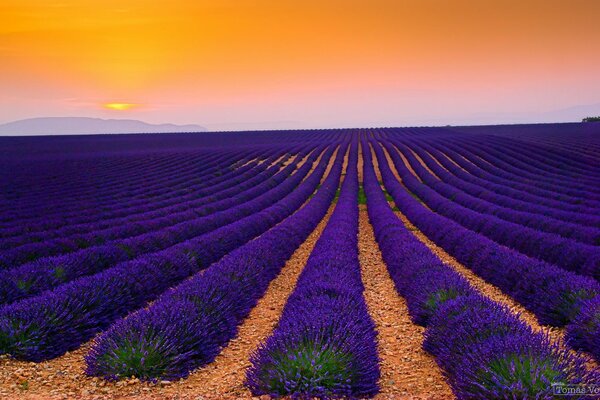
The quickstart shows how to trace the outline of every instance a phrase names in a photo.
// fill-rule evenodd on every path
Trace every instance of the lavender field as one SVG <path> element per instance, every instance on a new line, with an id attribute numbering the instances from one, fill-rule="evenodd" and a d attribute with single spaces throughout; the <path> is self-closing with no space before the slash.
<path id="1" fill-rule="evenodd" d="M 505 399 L 600 399 L 600 123 L 590 123 L 432 128 L 394 128 L 0 138 L 0 398 L 103 398 L 194 399 L 268 397 L 320 398 Z"/>

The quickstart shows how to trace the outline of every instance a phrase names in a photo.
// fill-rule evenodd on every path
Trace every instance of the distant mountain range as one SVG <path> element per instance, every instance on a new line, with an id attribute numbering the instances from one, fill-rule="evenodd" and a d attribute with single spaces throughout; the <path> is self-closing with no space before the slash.
<path id="1" fill-rule="evenodd" d="M 0 135 L 22 136 L 27 135 L 61 135 L 84 134 L 129 133 L 149 133 L 172 132 L 193 132 L 208 131 L 204 127 L 197 125 L 152 124 L 137 120 L 127 119 L 108 119 L 81 117 L 48 117 L 44 118 L 34 118 L 15 121 L 4 124 L 0 124 Z"/>

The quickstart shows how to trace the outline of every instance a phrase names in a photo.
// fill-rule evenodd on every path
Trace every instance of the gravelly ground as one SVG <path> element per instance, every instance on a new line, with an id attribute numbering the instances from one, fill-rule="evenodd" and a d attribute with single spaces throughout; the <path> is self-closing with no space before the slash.
<path id="1" fill-rule="evenodd" d="M 38 363 L 21 362 L 0 356 L 0 399 L 149 399 L 178 399 L 185 400 L 250 398 L 251 394 L 243 385 L 250 354 L 272 331 L 305 263 L 333 210 L 333 205 L 316 229 L 287 262 L 281 273 L 270 285 L 267 292 L 240 327 L 238 336 L 230 342 L 213 363 L 192 373 L 188 379 L 174 382 L 144 383 L 131 379 L 114 383 L 85 376 L 83 357 L 87 352 L 91 343 L 54 360 Z M 365 207 L 361 205 L 360 217 L 359 244 L 362 277 L 365 285 L 365 298 L 369 311 L 377 326 L 382 375 L 380 399 L 453 399 L 452 394 L 433 358 L 421 349 L 424 328 L 411 323 L 404 300 L 396 292 L 375 240 Z M 545 330 L 555 340 L 562 341 L 563 330 L 541 327 L 534 316 L 496 287 L 484 281 L 437 246 L 411 224 L 401 212 L 395 213 L 413 234 L 444 262 L 461 274 L 477 289 L 490 298 L 508 306 L 535 329 Z M 376 171 L 380 180 L 379 171 L 375 162 Z M 362 167 L 362 156 L 358 162 Z"/>
<path id="2" fill-rule="evenodd" d="M 450 399 L 454 398 L 434 359 L 421 348 L 424 328 L 412 323 L 408 314 L 407 306 L 403 298 L 398 295 L 375 240 L 373 229 L 369 222 L 367 213 L 363 206 L 360 212 L 359 251 L 363 280 L 365 287 L 365 299 L 370 313 L 376 325 L 378 333 L 378 346 L 382 376 L 380 380 L 381 393 L 376 397 L 380 399 Z"/>

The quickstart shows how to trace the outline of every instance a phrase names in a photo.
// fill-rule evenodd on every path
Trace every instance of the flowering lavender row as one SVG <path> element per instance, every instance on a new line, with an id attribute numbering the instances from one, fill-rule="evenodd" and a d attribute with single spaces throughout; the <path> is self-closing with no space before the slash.
<path id="1" fill-rule="evenodd" d="M 581 304 L 579 313 L 566 328 L 566 338 L 568 343 L 571 347 L 589 352 L 596 360 L 600 362 L 600 296 L 585 301 Z"/>
<path id="2" fill-rule="evenodd" d="M 272 174 L 276 166 L 265 169 L 278 157 L 274 156 L 265 161 L 264 165 L 253 168 L 249 164 L 249 169 L 245 171 L 240 167 L 238 178 L 229 182 L 233 184 L 227 188 L 213 192 L 206 196 L 179 196 L 181 201 L 170 206 L 140 213 L 134 213 L 122 218 L 112 219 L 106 219 L 85 224 L 76 224 L 52 230 L 41 231 L 9 238 L 0 241 L 0 248 L 5 249 L 13 248 L 27 243 L 47 241 L 59 237 L 63 239 L 76 240 L 80 247 L 102 244 L 106 240 L 133 235 L 142 228 L 136 224 L 142 222 L 146 224 L 164 217 L 189 210 L 232 195 L 239 186 L 243 185 L 249 187 Z M 234 185 L 240 179 L 244 179 L 240 184 Z"/>
<path id="3" fill-rule="evenodd" d="M 486 127 L 487 133 L 496 136 L 504 138 L 512 138 L 516 137 L 525 142 L 537 146 L 543 146 L 546 152 L 551 154 L 553 158 L 564 160 L 566 157 L 570 163 L 577 165 L 585 169 L 594 169 L 599 176 L 600 164 L 597 158 L 600 154 L 597 139 L 598 125 L 573 123 L 563 123 L 565 124 L 521 125 L 515 125 L 506 130 L 507 127 L 493 126 Z M 549 158 L 545 153 L 546 158 Z"/>
<path id="4" fill-rule="evenodd" d="M 279 272 L 287 260 L 323 217 L 336 192 L 339 182 L 346 145 L 342 144 L 331 171 L 317 192 L 302 208 L 262 235 L 230 253 L 205 271 L 164 294 L 148 308 L 139 311 L 116 323 L 96 339 L 92 348 L 86 358 L 88 374 L 114 379 L 134 375 L 142 379 L 170 379 L 184 377 L 193 369 L 211 362 L 221 349 L 237 333 L 237 327 L 250 311 L 268 287 L 269 283 Z"/>
<path id="5" fill-rule="evenodd" d="M 553 168 L 549 159 L 542 159 L 537 153 L 543 153 L 543 148 L 537 146 L 527 150 L 528 156 L 523 155 L 523 148 L 527 148 L 527 144 L 522 144 L 516 140 L 510 140 L 508 145 L 504 140 L 487 136 L 480 137 L 459 136 L 452 138 L 451 142 L 460 148 L 464 148 L 471 153 L 481 155 L 490 159 L 486 167 L 490 167 L 488 171 L 502 177 L 526 183 L 534 183 L 546 190 L 561 192 L 568 196 L 576 196 L 582 192 L 595 191 L 590 187 L 586 187 L 586 184 L 597 185 L 599 180 L 593 176 L 590 171 L 575 171 L 565 165 L 562 169 Z M 515 144 L 522 149 L 515 149 Z M 558 185 L 564 184 L 565 188 Z"/>
<path id="6" fill-rule="evenodd" d="M 64 225 L 66 218 L 69 224 L 112 218 L 126 216 L 139 210 L 149 211 L 161 206 L 165 207 L 177 203 L 180 196 L 185 199 L 208 195 L 213 190 L 219 190 L 228 187 L 227 180 L 238 179 L 240 174 L 248 171 L 254 167 L 261 167 L 256 163 L 256 158 L 273 152 L 273 150 L 262 149 L 253 152 L 243 151 L 239 155 L 245 158 L 227 156 L 210 173 L 204 173 L 201 165 L 196 164 L 191 171 L 182 170 L 175 173 L 182 181 L 177 185 L 155 189 L 152 193 L 148 193 L 137 198 L 128 198 L 130 191 L 126 190 L 120 192 L 115 200 L 116 204 L 109 206 L 97 204 L 95 200 L 80 207 L 71 207 L 65 212 L 59 212 L 55 218 L 57 222 L 42 220 L 37 222 L 43 226 L 36 229 L 43 229 L 45 224 L 49 229 L 57 224 Z M 141 181 L 132 180 L 129 185 L 140 186 L 151 186 L 154 181 L 146 179 Z M 96 210 L 92 210 L 85 215 L 86 210 L 90 207 L 101 207 Z M 59 198 L 45 200 L 46 204 L 51 204 Z M 28 227 L 28 231 L 31 231 L 35 227 Z M 233 162 L 237 159 L 242 163 Z M 103 192 L 99 187 L 97 192 Z M 30 222 L 35 223 L 36 219 Z M 78 209 L 82 211 L 78 214 Z"/>
<path id="7" fill-rule="evenodd" d="M 584 190 L 597 190 L 581 184 L 583 182 L 594 184 L 600 183 L 600 169 L 585 165 L 579 162 L 577 153 L 569 156 L 558 154 L 550 150 L 545 146 L 533 145 L 524 141 L 491 136 L 487 135 L 484 142 L 489 146 L 507 149 L 512 158 L 517 159 L 521 165 L 540 175 L 544 178 L 555 176 L 559 178 L 566 178 L 570 180 L 570 185 L 576 188 Z M 582 178 L 584 181 L 577 181 Z M 531 161 L 530 165 L 526 161 Z"/>
<path id="8" fill-rule="evenodd" d="M 77 158 L 73 159 L 39 160 L 39 165 L 33 164 L 31 170 L 17 171 L 18 176 L 27 179 L 32 179 L 31 172 L 40 173 L 39 168 L 43 165 L 47 168 L 63 169 L 64 176 L 69 181 L 63 181 L 55 176 L 43 180 L 36 189 L 30 192 L 20 192 L 18 198 L 23 201 L 29 201 L 40 195 L 53 195 L 67 190 L 74 200 L 82 200 L 91 193 L 86 190 L 96 186 L 111 183 L 116 185 L 100 192 L 101 198 L 116 194 L 122 189 L 130 186 L 132 180 L 153 176 L 168 182 L 170 178 L 164 173 L 173 172 L 175 168 L 180 167 L 184 170 L 188 169 L 199 163 L 208 163 L 213 166 L 216 160 L 231 156 L 234 152 L 221 152 L 212 154 L 205 151 L 194 151 L 185 153 L 163 152 L 156 152 L 110 156 L 98 159 L 81 160 Z M 82 168 L 89 169 L 84 175 L 80 173 Z M 21 182 L 18 186 L 23 186 L 25 182 Z M 174 175 L 170 179 L 178 179 Z M 133 190 L 143 190 L 141 187 Z"/>
<path id="9" fill-rule="evenodd" d="M 279 166 L 275 166 L 268 169 L 260 168 L 245 176 L 246 180 L 227 189 L 201 199 L 179 204 L 177 208 L 171 207 L 167 210 L 161 210 L 165 216 L 161 218 L 153 212 L 144 219 L 136 219 L 130 222 L 122 221 L 123 225 L 102 229 L 92 224 L 87 226 L 88 233 L 76 235 L 65 235 L 61 237 L 23 245 L 6 251 L 0 257 L 0 269 L 13 268 L 25 262 L 55 255 L 69 253 L 99 245 L 110 245 L 110 238 L 116 239 L 139 235 L 185 222 L 220 210 L 233 204 L 230 200 L 234 199 L 240 202 L 250 199 L 250 193 L 242 199 L 236 198 L 240 192 L 254 188 L 261 183 L 268 188 L 282 180 L 281 176 L 277 179 L 271 177 L 279 170 Z M 252 191 L 256 196 L 262 192 Z M 136 215 L 142 217 L 144 213 Z M 183 210 L 177 213 L 178 209 Z"/>
<path id="10" fill-rule="evenodd" d="M 2 236 L 7 236 L 39 230 L 54 229 L 67 225 L 90 222 L 105 219 L 127 216 L 134 212 L 150 211 L 162 206 L 167 206 L 178 202 L 178 196 L 196 195 L 206 195 L 213 186 L 217 190 L 223 187 L 227 187 L 226 181 L 239 176 L 235 168 L 227 162 L 219 167 L 208 179 L 200 178 L 200 186 L 196 192 L 189 193 L 185 187 L 176 191 L 169 191 L 161 190 L 161 195 L 149 202 L 149 199 L 140 199 L 129 201 L 121 200 L 116 207 L 102 207 L 86 214 L 86 207 L 76 207 L 70 211 L 56 215 L 52 218 L 44 219 L 34 219 L 26 225 L 7 226 L 2 232 Z M 254 165 L 247 165 L 239 169 L 241 174 L 251 169 Z M 54 201 L 48 199 L 46 203 L 50 206 Z M 195 179 L 190 174 L 189 182 Z M 137 182 L 142 185 L 146 182 Z"/>
<path id="11" fill-rule="evenodd" d="M 128 198 L 122 198 L 114 208 L 101 206 L 94 210 L 89 208 L 95 206 L 94 200 L 78 206 L 70 206 L 45 220 L 41 214 L 28 221 L 23 220 L 22 224 L 16 224 L 6 225 L 0 232 L 3 238 L 54 229 L 59 229 L 69 225 L 79 224 L 87 222 L 91 222 L 112 217 L 127 216 L 129 211 L 136 211 L 136 205 L 143 210 L 151 210 L 152 208 L 148 201 L 144 204 L 139 204 L 139 200 L 131 205 Z M 177 200 L 176 193 L 172 193 L 168 191 L 163 191 L 163 199 L 157 199 L 157 206 L 172 204 Z M 60 203 L 60 201 L 65 195 L 51 197 L 37 200 L 51 208 L 54 203 Z M 61 216 L 61 214 L 75 213 L 79 209 L 79 215 L 67 215 Z M 222 166 L 214 171 L 221 171 L 228 166 Z M 220 179 L 224 179 L 227 177 L 213 177 L 209 180 Z"/>
<path id="12" fill-rule="evenodd" d="M 59 236 L 64 238 L 70 235 L 88 233 L 92 230 L 96 232 L 122 224 L 127 224 L 162 217 L 176 212 L 185 210 L 212 200 L 223 193 L 263 172 L 273 158 L 271 158 L 263 165 L 256 166 L 253 162 L 232 172 L 233 176 L 214 186 L 214 189 L 205 188 L 183 193 L 176 192 L 171 194 L 171 198 L 155 202 L 150 201 L 137 208 L 128 206 L 121 210 L 122 216 L 103 218 L 94 220 L 88 223 L 74 223 L 54 229 L 39 231 L 4 239 L 4 242 L 19 241 L 31 237 L 38 241 L 42 240 L 47 237 Z"/>
<path id="13" fill-rule="evenodd" d="M 507 173 L 503 170 L 495 166 L 496 162 L 493 155 L 484 152 L 478 151 L 476 146 L 468 143 L 456 142 L 450 138 L 443 138 L 427 141 L 430 145 L 434 145 L 441 151 L 446 152 L 458 164 L 466 170 L 480 178 L 496 184 L 504 185 L 518 192 L 523 192 L 531 198 L 539 197 L 546 201 L 549 206 L 562 207 L 566 210 L 584 212 L 590 208 L 597 208 L 598 204 L 592 201 L 591 196 L 594 196 L 589 185 L 584 191 L 578 189 L 573 193 L 562 193 L 562 191 L 569 191 L 567 184 L 558 183 L 561 179 L 555 179 L 552 188 L 545 187 L 544 179 L 547 177 L 542 173 L 529 177 L 517 176 L 513 173 Z M 594 203 L 586 205 L 585 201 Z"/>
<path id="14" fill-rule="evenodd" d="M 543 126 L 543 130 L 538 126 L 533 125 L 529 126 L 518 126 L 514 130 L 522 140 L 537 146 L 544 146 L 548 151 L 561 158 L 567 157 L 578 165 L 598 171 L 600 168 L 600 162 L 597 160 L 600 155 L 600 147 L 593 140 L 599 130 L 597 125 L 570 123 L 572 124 L 548 125 Z M 490 131 L 496 131 L 499 136 L 510 138 L 514 136 L 512 131 L 507 132 L 503 129 L 492 126 Z M 569 140 L 564 140 L 564 132 L 563 128 L 569 126 Z"/>
<path id="15" fill-rule="evenodd" d="M 559 210 L 567 212 L 586 214 L 593 214 L 594 212 L 592 208 L 558 200 L 545 195 L 546 191 L 541 191 L 537 188 L 529 184 L 517 182 L 507 179 L 496 177 L 481 168 L 485 161 L 479 158 L 475 158 L 468 160 L 462 156 L 459 152 L 454 151 L 452 147 L 438 144 L 434 144 L 437 150 L 444 153 L 469 174 L 475 178 L 484 182 L 484 186 L 498 187 L 497 192 L 502 192 L 514 198 L 524 200 L 535 204 L 539 204 Z"/>
<path id="16" fill-rule="evenodd" d="M 553 385 L 582 384 L 595 384 L 599 376 L 595 373 L 587 371 L 585 366 L 586 358 L 574 355 L 552 343 L 544 334 L 536 333 L 508 309 L 478 294 L 465 279 L 433 255 L 428 248 L 412 235 L 394 214 L 388 204 L 375 176 L 368 149 L 364 155 L 364 183 L 369 217 L 388 269 L 398 292 L 406 299 L 410 314 L 415 322 L 426 327 L 424 348 L 434 356 L 458 399 L 502 399 L 551 398 L 554 394 Z M 363 150 L 368 148 L 368 143 L 363 141 Z"/>
<path id="17" fill-rule="evenodd" d="M 118 194 L 122 189 L 130 186 L 132 180 L 153 176 L 165 178 L 169 178 L 163 174 L 171 171 L 176 166 L 180 165 L 185 169 L 191 164 L 200 162 L 206 163 L 208 167 L 214 165 L 214 161 L 226 154 L 209 154 L 205 152 L 198 152 L 184 157 L 180 154 L 145 154 L 144 157 L 130 155 L 126 157 L 112 157 L 96 160 L 92 168 L 87 164 L 92 161 L 68 160 L 59 164 L 41 161 L 38 163 L 46 168 L 62 171 L 62 176 L 65 180 L 58 180 L 55 175 L 38 183 L 39 187 L 35 186 L 35 190 L 15 192 L 16 180 L 10 183 L 15 185 L 10 189 L 7 198 L 20 200 L 18 206 L 32 202 L 37 211 L 46 207 L 43 203 L 35 204 L 35 200 L 42 196 L 47 197 L 58 194 L 67 193 L 70 197 L 67 202 L 81 201 L 92 194 L 85 190 L 100 185 L 108 185 L 105 189 L 96 194 L 102 199 Z M 41 172 L 34 163 L 30 168 L 17 176 L 26 182 L 34 178 L 34 174 Z M 84 177 L 80 174 L 74 175 L 68 166 L 67 162 L 74 164 L 80 169 L 85 167 L 88 176 Z M 11 203 L 2 203 L 3 212 Z M 90 181 L 90 175 L 94 179 Z"/>
<path id="18" fill-rule="evenodd" d="M 447 199 L 416 179 L 404 164 L 397 151 L 387 144 L 388 151 L 405 186 L 420 198 L 434 211 L 455 221 L 463 226 L 522 253 L 551 263 L 581 274 L 600 278 L 600 253 L 597 247 L 580 243 L 552 234 L 543 232 L 500 219 L 492 215 L 481 214 L 471 209 L 475 209 L 481 201 L 477 199 L 471 199 L 471 208 L 464 207 Z M 450 197 L 460 192 L 452 187 Z M 416 168 L 423 168 L 420 164 Z"/>
<path id="19" fill-rule="evenodd" d="M 500 190 L 514 198 L 526 200 L 536 204 L 541 204 L 545 206 L 569 212 L 588 214 L 594 214 L 593 209 L 587 206 L 582 206 L 553 199 L 545 196 L 546 192 L 540 192 L 538 188 L 533 187 L 529 184 L 525 184 L 502 178 L 496 177 L 480 167 L 486 162 L 479 158 L 465 159 L 460 153 L 453 150 L 453 148 L 460 149 L 449 145 L 444 145 L 437 143 L 431 143 L 438 151 L 442 152 L 452 159 L 458 165 L 472 176 L 482 180 L 487 185 L 498 186 Z"/>
<path id="20" fill-rule="evenodd" d="M 207 267 L 231 251 L 266 231 L 299 208 L 314 191 L 321 179 L 333 150 L 329 148 L 312 174 L 291 193 L 275 204 L 268 197 L 262 200 L 267 208 L 213 231 L 159 252 L 117 265 L 98 274 L 73 281 L 38 296 L 22 300 L 0 308 L 0 354 L 5 353 L 19 359 L 37 361 L 53 358 L 75 348 L 112 324 L 115 320 L 140 307 L 183 279 Z"/>
<path id="21" fill-rule="evenodd" d="M 420 143 L 423 148 L 434 156 L 439 163 L 447 170 L 460 179 L 476 186 L 469 186 L 470 193 L 489 201 L 517 210 L 540 214 L 551 218 L 574 223 L 579 225 L 593 227 L 600 227 L 600 218 L 596 215 L 561 210 L 544 204 L 543 198 L 533 197 L 521 191 L 515 191 L 505 186 L 495 184 L 476 177 L 477 176 L 468 173 L 448 160 L 440 151 L 433 147 Z M 472 188 L 481 188 L 484 190 L 479 189 L 475 190 Z"/>
<path id="22" fill-rule="evenodd" d="M 522 212 L 494 204 L 464 192 L 465 187 L 474 193 L 481 192 L 483 188 L 466 184 L 441 167 L 425 152 L 420 150 L 418 146 L 413 143 L 407 146 L 399 142 L 394 142 L 395 147 L 400 150 L 419 179 L 440 194 L 453 201 L 476 212 L 493 215 L 506 221 L 513 222 L 526 227 L 560 235 L 565 238 L 591 245 L 600 245 L 600 229 L 589 227 L 584 227 L 564 221 L 560 221 L 538 214 Z M 412 152 L 417 154 L 424 163 L 440 180 L 436 179 L 417 159 Z"/>
<path id="23" fill-rule="evenodd" d="M 399 208 L 420 230 L 438 245 L 464 265 L 486 280 L 495 285 L 508 294 L 537 316 L 540 323 L 556 326 L 563 326 L 571 321 L 578 313 L 581 301 L 593 298 L 600 294 L 600 284 L 591 278 L 578 275 L 542 261 L 531 258 L 501 245 L 477 233 L 467 229 L 452 220 L 430 211 L 413 198 L 395 178 L 378 143 L 373 142 L 385 186 Z"/>
<path id="24" fill-rule="evenodd" d="M 570 165 L 565 165 L 561 168 L 554 167 L 550 158 L 543 157 L 544 149 L 540 146 L 529 146 L 521 141 L 512 139 L 508 141 L 488 135 L 480 136 L 454 135 L 444 139 L 443 143 L 452 144 L 458 149 L 470 153 L 469 158 L 482 157 L 489 162 L 482 167 L 493 175 L 515 180 L 527 184 L 534 183 L 547 190 L 554 190 L 558 183 L 565 183 L 565 187 L 559 189 L 558 194 L 563 190 L 565 195 L 576 195 L 579 191 L 587 192 L 595 190 L 588 187 L 583 183 L 592 184 L 597 184 L 598 180 L 591 171 L 574 170 Z"/>
<path id="25" fill-rule="evenodd" d="M 173 162 L 153 173 L 146 171 L 147 166 L 140 166 L 141 171 L 136 171 L 138 175 L 124 174 L 125 176 L 112 177 L 112 182 L 107 178 L 104 183 L 97 176 L 93 176 L 94 188 L 94 196 L 90 199 L 90 195 L 82 198 L 74 195 L 75 189 L 71 191 L 65 188 L 59 188 L 54 195 L 58 194 L 62 197 L 66 197 L 62 203 L 52 204 L 51 198 L 53 194 L 48 190 L 43 193 L 44 199 L 49 201 L 40 202 L 40 196 L 35 196 L 29 199 L 20 199 L 17 204 L 10 204 L 8 210 L 2 212 L 4 221 L 17 218 L 22 216 L 28 219 L 44 216 L 48 213 L 52 214 L 80 208 L 89 208 L 92 204 L 107 207 L 125 201 L 138 201 L 163 194 L 165 187 L 174 188 L 185 187 L 185 181 L 197 178 L 214 179 L 214 174 L 244 158 L 249 153 L 237 151 L 237 153 L 216 155 L 207 159 L 194 154 L 181 154 Z M 203 170 L 198 170 L 198 165 L 203 165 Z M 138 186 L 139 182 L 144 182 L 143 186 Z M 151 155 L 147 158 L 152 160 Z M 41 187 L 45 186 L 42 182 Z"/>
<path id="26" fill-rule="evenodd" d="M 500 200 L 495 202 L 494 199 L 501 199 L 505 196 L 497 196 L 481 187 L 462 180 L 458 178 L 439 165 L 430 155 L 412 141 L 409 148 L 416 153 L 426 165 L 441 181 L 437 180 L 420 168 L 415 168 L 416 163 L 409 153 L 409 161 L 422 180 L 441 194 L 450 199 L 464 206 L 470 207 L 475 211 L 494 215 L 505 220 L 536 229 L 557 234 L 580 242 L 595 245 L 600 245 L 600 229 L 576 224 L 544 216 L 541 210 L 536 213 L 521 211 L 511 208 Z M 472 207 L 468 204 L 474 205 L 469 201 L 474 197 L 480 200 L 478 204 Z M 461 192 L 453 191 L 446 189 L 447 185 L 461 190 Z M 531 205 L 531 209 L 536 209 L 536 205 Z M 398 142 L 394 143 L 399 146 Z"/>
<path id="27" fill-rule="evenodd" d="M 101 192 L 118 182 L 111 180 L 104 183 L 95 181 L 96 176 L 104 171 L 96 168 L 97 164 L 107 164 L 106 160 L 118 159 L 127 161 L 134 157 L 143 162 L 151 161 L 165 152 L 185 155 L 180 161 L 193 159 L 194 153 L 209 154 L 217 152 L 222 153 L 222 150 L 251 148 L 258 149 L 263 145 L 272 146 L 278 143 L 287 145 L 291 143 L 310 142 L 324 134 L 317 132 L 305 132 L 302 136 L 294 137 L 293 133 L 281 132 L 272 132 L 263 136 L 270 136 L 269 141 L 265 141 L 256 134 L 249 135 L 225 134 L 221 135 L 207 134 L 196 135 L 182 134 L 172 135 L 168 138 L 164 135 L 153 135 L 152 140 L 147 137 L 120 136 L 109 141 L 100 140 L 99 146 L 91 148 L 92 152 L 86 152 L 85 148 L 96 142 L 98 138 L 84 137 L 73 138 L 56 149 L 57 151 L 49 161 L 41 157 L 32 157 L 36 152 L 36 147 L 45 151 L 49 150 L 61 139 L 53 139 L 53 143 L 40 139 L 27 140 L 28 151 L 23 153 L 19 147 L 14 148 L 14 154 L 20 155 L 13 158 L 11 153 L 5 153 L 7 164 L 18 165 L 17 160 L 31 160 L 22 174 L 27 180 L 5 176 L 2 181 L 10 182 L 11 193 L 17 187 L 22 188 L 24 193 L 40 193 L 38 187 L 50 181 L 57 183 L 64 190 L 67 186 L 76 189 L 82 186 L 95 186 L 99 182 Z M 102 149 L 105 144 L 115 147 L 118 154 L 103 152 Z M 164 142 L 162 146 L 144 147 L 148 142 L 156 140 Z M 35 180 L 36 173 L 28 174 L 37 165 L 42 179 Z M 3 140 L 4 149 L 12 142 L 23 141 L 18 139 Z M 61 176 L 66 179 L 58 179 L 52 171 L 62 171 Z M 71 143 L 76 143 L 75 152 L 68 150 Z M 67 176 L 68 171 L 76 171 L 75 175 Z M 94 191 L 87 194 L 95 194 L 97 188 L 90 188 Z M 137 172 L 144 171 L 143 167 L 137 169 Z M 94 179 L 89 182 L 90 172 Z M 120 173 L 115 177 L 120 181 Z M 73 164 L 77 167 L 69 169 Z M 134 151 L 130 150 L 133 144 Z"/>
<path id="28" fill-rule="evenodd" d="M 318 155 L 314 152 L 309 159 L 293 176 L 289 176 L 296 167 L 296 163 L 291 163 L 272 178 L 244 191 L 240 191 L 233 196 L 211 204 L 202 209 L 192 211 L 184 221 L 163 229 L 120 240 L 109 242 L 102 246 L 91 247 L 77 252 L 35 261 L 7 271 L 0 275 L 0 304 L 10 303 L 18 299 L 31 296 L 82 276 L 97 273 L 118 263 L 164 249 L 168 247 L 211 231 L 258 211 L 282 198 L 301 182 L 311 169 L 312 162 Z"/>
<path id="29" fill-rule="evenodd" d="M 377 393 L 379 375 L 375 326 L 369 315 L 364 301 L 358 254 L 358 207 L 357 142 L 353 142 L 347 172 L 336 208 L 310 256 L 293 292 L 290 296 L 275 330 L 251 358 L 252 365 L 247 373 L 247 384 L 254 395 L 290 396 L 328 398 L 347 397 L 356 398 L 371 397 Z"/>
<path id="30" fill-rule="evenodd" d="M 203 198 L 190 202 L 183 201 L 177 204 L 178 208 L 183 208 L 188 215 L 183 219 L 174 218 L 175 211 L 174 207 L 169 207 L 170 213 L 160 210 L 166 217 L 159 222 L 156 212 L 150 212 L 137 214 L 133 217 L 127 217 L 126 220 L 133 219 L 133 221 L 122 221 L 120 225 L 115 225 L 113 221 L 107 220 L 77 225 L 80 227 L 85 224 L 84 233 L 76 234 L 58 234 L 53 230 L 38 232 L 37 237 L 43 240 L 30 242 L 5 250 L 0 257 L 0 269 L 6 269 L 15 267 L 26 262 L 30 262 L 40 258 L 67 253 L 106 243 L 115 232 L 126 232 L 123 237 L 138 235 L 150 230 L 153 225 L 159 228 L 174 224 L 194 216 L 194 204 L 198 207 L 205 208 L 212 203 L 212 196 Z M 263 168 L 251 171 L 252 175 L 247 177 L 252 180 L 254 173 L 259 180 L 272 173 L 272 170 L 265 173 Z M 110 224 L 109 228 L 101 228 Z M 44 240 L 42 236 L 49 236 Z M 113 238 L 119 238 L 118 234 Z M 131 235 L 126 233 L 132 231 Z"/>
<path id="31" fill-rule="evenodd" d="M 76 196 L 76 191 L 81 188 L 92 189 L 85 192 L 86 196 L 97 196 L 111 189 L 122 181 L 120 171 L 107 182 L 96 181 L 97 174 L 104 172 L 97 165 L 107 164 L 107 160 L 121 160 L 120 164 L 133 158 L 146 163 L 162 156 L 166 152 L 171 154 L 176 153 L 183 156 L 177 162 L 182 163 L 195 158 L 197 153 L 205 155 L 217 153 L 224 154 L 223 150 L 237 149 L 236 151 L 251 149 L 261 152 L 261 148 L 294 144 L 316 143 L 315 138 L 327 136 L 334 141 L 339 134 L 306 131 L 301 135 L 294 137 L 292 132 L 272 132 L 263 136 L 271 136 L 268 142 L 255 133 L 251 135 L 225 134 L 221 135 L 207 134 L 196 135 L 178 134 L 168 138 L 163 135 L 152 135 L 164 143 L 163 147 L 144 148 L 148 138 L 120 136 L 108 142 L 101 143 L 89 153 L 84 150 L 99 138 L 77 137 L 57 148 L 58 152 L 49 160 L 33 156 L 36 152 L 36 147 L 45 151 L 50 150 L 59 140 L 51 143 L 38 138 L 27 142 L 28 151 L 23 153 L 21 148 L 14 148 L 12 153 L 4 152 L 7 170 L 23 171 L 19 176 L 6 175 L 0 178 L 0 183 L 9 183 L 6 192 L 7 198 L 15 199 L 15 189 L 20 188 L 21 196 L 31 193 L 38 197 L 39 205 L 50 199 L 46 195 L 46 190 L 40 191 L 39 188 L 46 187 L 46 182 L 51 181 L 58 185 L 60 195 L 71 189 L 75 190 L 65 201 Z M 118 148 L 118 155 L 103 152 L 102 147 L 105 143 Z M 10 147 L 10 142 L 20 142 L 18 138 L 3 141 L 3 149 Z M 69 150 L 70 143 L 78 143 L 75 152 Z M 138 166 L 137 173 L 147 170 L 142 166 Z M 123 144 L 123 140 L 130 142 L 121 148 L 118 143 Z M 122 149 L 135 146 L 136 151 Z M 126 179 L 124 183 L 131 185 L 132 181 Z M 137 190 L 142 188 L 136 186 L 131 188 Z M 172 174 L 172 178 L 177 178 L 177 174 Z M 74 177 L 69 171 L 76 172 Z M 217 136 L 217 143 L 213 142 Z M 18 205 L 18 198 L 14 205 Z M 62 172 L 56 175 L 56 171 Z"/>
<path id="32" fill-rule="evenodd" d="M 510 173 L 505 173 L 503 169 L 496 167 L 489 163 L 494 162 L 494 156 L 488 152 L 483 151 L 467 144 L 455 145 L 447 140 L 444 143 L 444 148 L 456 151 L 464 156 L 466 160 L 472 164 L 477 166 L 480 176 L 493 182 L 502 184 L 503 183 L 510 187 L 532 193 L 533 195 L 546 198 L 554 204 L 563 207 L 572 211 L 583 212 L 589 209 L 596 210 L 600 207 L 600 203 L 592 198 L 595 196 L 589 191 L 584 192 L 578 191 L 577 194 L 569 193 L 563 193 L 566 183 L 551 185 L 542 185 L 542 177 L 538 176 L 536 181 L 528 180 L 524 180 Z"/>
<path id="33" fill-rule="evenodd" d="M 597 169 L 591 168 L 579 168 L 573 166 L 573 159 L 565 160 L 558 165 L 553 162 L 552 155 L 545 151 L 543 146 L 533 146 L 514 139 L 509 140 L 486 135 L 483 140 L 472 140 L 480 138 L 469 138 L 471 144 L 477 147 L 481 144 L 481 149 L 491 154 L 498 162 L 497 166 L 502 166 L 502 169 L 520 179 L 525 180 L 528 176 L 534 183 L 537 178 L 552 191 L 558 183 L 566 183 L 567 187 L 562 189 L 567 195 L 571 190 L 574 195 L 578 192 L 598 192 L 597 186 L 600 182 Z M 461 141 L 468 137 L 461 137 Z M 524 170 L 519 173 L 519 169 Z"/>

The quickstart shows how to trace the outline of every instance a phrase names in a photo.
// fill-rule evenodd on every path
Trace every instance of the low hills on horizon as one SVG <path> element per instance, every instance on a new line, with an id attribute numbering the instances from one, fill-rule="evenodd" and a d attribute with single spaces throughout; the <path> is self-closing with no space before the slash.
<path id="1" fill-rule="evenodd" d="M 13 136 L 61 135 L 92 134 L 127 133 L 154 133 L 177 132 L 204 132 L 209 131 L 203 126 L 191 124 L 187 125 L 179 125 L 167 123 L 163 124 L 154 124 L 132 119 L 108 119 L 85 117 L 42 117 L 40 118 L 31 118 L 14 121 L 0 125 L 0 135 Z"/>

